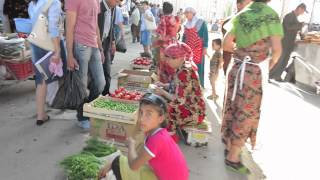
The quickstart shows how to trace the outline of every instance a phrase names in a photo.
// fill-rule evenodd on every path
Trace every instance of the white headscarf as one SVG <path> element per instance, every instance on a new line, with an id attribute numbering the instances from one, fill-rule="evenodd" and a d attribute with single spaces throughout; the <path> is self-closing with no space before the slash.
<path id="1" fill-rule="evenodd" d="M 188 20 L 185 25 L 186 28 L 193 28 L 196 24 L 198 20 L 198 17 L 196 15 L 196 11 L 195 9 L 191 7 L 187 7 L 184 12 L 187 13 L 185 12 L 189 12 L 193 14 L 193 17 L 191 21 Z"/>

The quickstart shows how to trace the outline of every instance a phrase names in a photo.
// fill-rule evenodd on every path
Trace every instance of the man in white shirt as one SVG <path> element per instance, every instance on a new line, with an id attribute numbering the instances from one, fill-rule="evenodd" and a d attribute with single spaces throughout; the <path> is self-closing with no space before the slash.
<path id="1" fill-rule="evenodd" d="M 139 26 L 140 18 L 140 14 L 139 10 L 134 2 L 133 4 L 132 2 L 133 7 L 132 5 L 131 16 L 131 20 L 132 24 L 131 25 L 132 41 L 134 43 L 135 43 L 137 39 L 137 42 L 141 41 L 140 40 L 140 31 Z"/>

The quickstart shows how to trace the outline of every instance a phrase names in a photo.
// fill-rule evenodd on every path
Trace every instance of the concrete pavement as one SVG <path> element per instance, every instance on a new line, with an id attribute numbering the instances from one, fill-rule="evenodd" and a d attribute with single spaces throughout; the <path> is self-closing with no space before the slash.
<path id="1" fill-rule="evenodd" d="M 268 179 L 295 179 L 301 175 L 313 175 L 309 177 L 317 177 L 316 169 L 306 165 L 301 172 L 301 166 L 297 166 L 293 163 L 296 157 L 307 165 L 312 157 L 316 157 L 317 148 L 311 148 L 317 144 L 316 133 L 317 126 L 316 117 L 319 117 L 319 101 L 315 102 L 315 105 L 311 105 L 302 99 L 280 87 L 270 84 L 267 89 L 266 95 L 268 100 L 264 104 L 266 111 L 263 111 L 259 130 L 257 150 L 253 151 L 253 156 L 245 149 L 242 157 L 253 173 L 247 177 L 226 170 L 224 166 L 223 146 L 220 140 L 221 106 L 222 98 L 216 103 L 207 100 L 208 110 L 208 118 L 212 123 L 213 132 L 210 138 L 208 147 L 197 148 L 184 145 L 180 145 L 188 162 L 191 180 L 251 180 Z M 16 180 L 20 179 L 33 180 L 60 180 L 65 179 L 62 170 L 57 164 L 66 156 L 80 151 L 88 134 L 83 132 L 76 126 L 75 113 L 71 111 L 62 112 L 55 110 L 49 110 L 52 120 L 40 128 L 35 125 L 35 90 L 33 81 L 26 81 L 0 90 L 0 180 Z M 129 61 L 138 56 L 143 48 L 137 44 L 131 44 L 128 39 L 128 52 L 124 54 L 117 54 L 112 68 L 112 84 L 111 89 L 116 89 L 117 72 L 123 68 L 129 68 Z M 218 90 L 221 97 L 223 97 L 224 76 L 220 76 Z M 209 93 L 209 82 L 206 81 L 205 98 Z M 312 100 L 319 99 L 319 96 L 312 96 Z M 291 109 L 282 109 L 289 106 Z M 309 171 L 310 167 L 315 173 Z M 280 100 L 285 97 L 285 100 Z"/>

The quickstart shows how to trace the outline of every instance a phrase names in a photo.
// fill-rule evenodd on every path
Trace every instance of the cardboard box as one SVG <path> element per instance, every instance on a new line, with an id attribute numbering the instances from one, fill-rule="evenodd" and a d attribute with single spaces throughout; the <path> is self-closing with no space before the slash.
<path id="1" fill-rule="evenodd" d="M 146 92 L 149 86 L 149 84 L 153 82 L 152 76 L 153 78 L 153 72 L 144 71 L 132 70 L 122 70 L 119 72 L 118 81 L 118 88 L 120 87 L 124 87 L 128 90 L 135 90 L 139 91 Z"/>
<path id="2" fill-rule="evenodd" d="M 122 152 L 126 153 L 128 150 L 126 146 L 126 142 L 128 137 L 133 137 L 136 141 L 136 148 L 142 146 L 143 142 L 144 136 L 139 127 L 138 122 L 138 109 L 133 113 L 127 113 L 109 110 L 101 108 L 97 108 L 93 106 L 94 102 L 101 98 L 107 99 L 108 100 L 117 101 L 129 104 L 135 104 L 138 106 L 138 101 L 131 101 L 120 99 L 102 96 L 101 96 L 92 102 L 84 104 L 84 110 L 83 115 L 90 118 L 91 129 L 90 130 L 90 135 L 94 137 L 98 137 L 104 140 L 114 143 Z"/>
<path id="3" fill-rule="evenodd" d="M 207 145 L 209 141 L 209 137 L 212 132 L 211 123 L 207 121 L 205 121 L 207 124 L 208 129 L 199 129 L 195 127 L 191 127 L 187 126 L 183 129 L 188 133 L 187 139 L 187 143 L 193 146 L 199 147 L 200 146 L 205 146 Z"/>
<path id="4" fill-rule="evenodd" d="M 90 132 L 90 136 L 97 137 L 112 143 L 121 151 L 126 154 L 128 151 L 126 144 L 127 138 L 131 137 L 135 139 L 136 141 L 136 148 L 137 150 L 143 147 L 144 137 L 144 135 L 140 129 L 138 123 L 133 124 L 131 123 L 126 123 L 122 121 L 118 121 L 114 119 L 110 119 L 104 118 L 106 119 L 97 118 L 95 114 L 85 113 L 85 117 L 86 116 L 90 117 L 90 121 L 91 127 Z"/>

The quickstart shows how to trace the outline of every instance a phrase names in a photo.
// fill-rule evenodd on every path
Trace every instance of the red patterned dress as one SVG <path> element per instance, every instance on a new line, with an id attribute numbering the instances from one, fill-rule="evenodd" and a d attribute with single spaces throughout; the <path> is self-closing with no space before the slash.
<path id="1" fill-rule="evenodd" d="M 205 103 L 203 96 L 196 65 L 186 60 L 182 67 L 178 69 L 174 78 L 175 88 L 175 95 L 174 100 L 170 102 L 168 106 L 169 118 L 169 130 L 174 130 L 178 126 L 182 128 L 185 125 L 192 122 L 196 123 L 200 123 L 204 120 L 206 108 Z"/>
<path id="2" fill-rule="evenodd" d="M 156 56 L 156 60 L 158 64 L 158 73 L 160 82 L 165 83 L 167 83 L 173 80 L 173 77 L 175 73 L 175 70 L 166 64 L 165 60 L 164 53 L 163 54 L 165 48 L 172 43 L 176 41 L 176 37 L 178 32 L 180 28 L 180 21 L 178 17 L 177 16 L 169 15 L 165 15 L 161 17 L 160 22 L 156 31 L 156 32 L 158 36 L 157 40 L 153 43 L 153 48 L 155 48 L 157 52 Z"/>
<path id="3" fill-rule="evenodd" d="M 247 48 L 236 49 L 234 56 L 234 64 L 228 74 L 228 82 L 223 113 L 222 132 L 222 136 L 224 141 L 230 144 L 242 147 L 249 138 L 252 146 L 254 148 L 256 141 L 256 137 L 260 116 L 260 109 L 263 91 L 262 88 L 262 73 L 258 64 L 267 59 L 270 47 L 271 47 L 271 42 L 269 38 L 258 41 Z M 246 56 L 252 57 L 250 63 L 246 64 L 242 90 L 240 88 L 240 84 L 234 82 L 238 75 L 239 76 L 238 72 Z M 234 92 L 234 88 L 238 88 L 236 92 Z"/>

